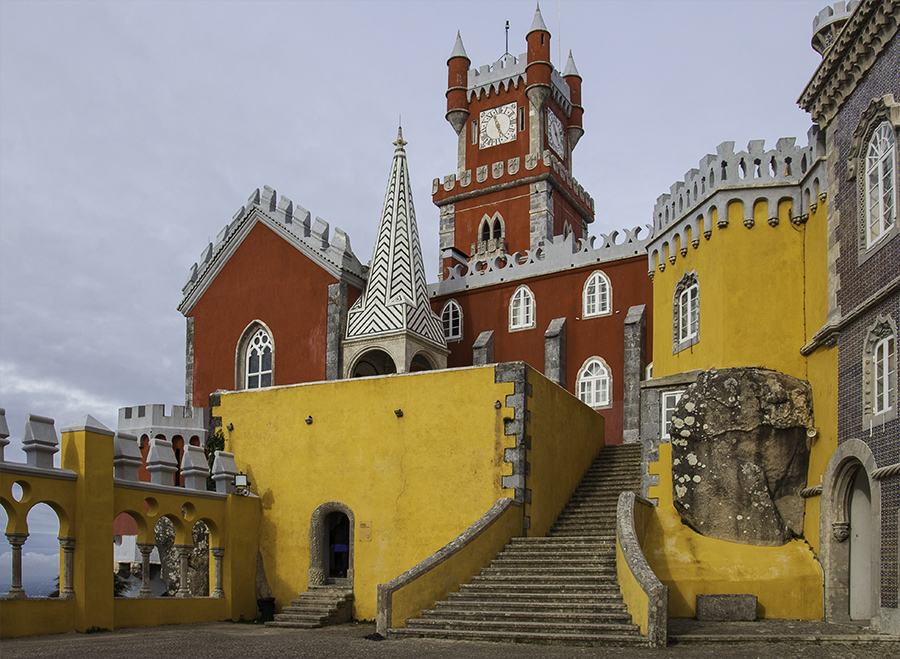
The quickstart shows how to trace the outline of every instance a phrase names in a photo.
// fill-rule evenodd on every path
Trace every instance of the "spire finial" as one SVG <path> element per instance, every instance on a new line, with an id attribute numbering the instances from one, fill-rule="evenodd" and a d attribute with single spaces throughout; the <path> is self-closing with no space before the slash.
<path id="1" fill-rule="evenodd" d="M 401 148 L 405 146 L 408 142 L 403 139 L 402 132 L 402 126 L 398 126 L 398 135 L 397 140 L 392 143 L 397 147 Z"/>

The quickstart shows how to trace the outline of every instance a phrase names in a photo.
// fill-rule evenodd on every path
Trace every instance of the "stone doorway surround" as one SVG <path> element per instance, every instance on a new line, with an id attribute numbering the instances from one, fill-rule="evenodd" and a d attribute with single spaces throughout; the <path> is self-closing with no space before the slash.
<path id="1" fill-rule="evenodd" d="M 881 482 L 871 476 L 877 467 L 874 457 L 866 442 L 856 439 L 850 439 L 839 446 L 832 456 L 824 477 L 820 516 L 821 560 L 824 572 L 825 612 L 826 620 L 833 622 L 850 622 L 850 573 L 851 495 L 858 475 L 862 472 L 868 482 L 871 505 L 869 523 L 871 530 L 870 584 L 872 621 L 877 626 L 876 618 L 881 607 L 880 575 L 881 571 Z"/>
<path id="2" fill-rule="evenodd" d="M 322 504 L 312 513 L 310 525 L 310 544 L 309 587 L 326 585 L 352 589 L 354 572 L 355 517 L 351 509 L 343 503 L 332 501 Z M 349 545 L 348 564 L 346 578 L 333 578 L 329 577 L 328 563 L 329 559 L 329 531 L 326 527 L 329 515 L 336 512 L 346 515 L 349 523 Z"/>

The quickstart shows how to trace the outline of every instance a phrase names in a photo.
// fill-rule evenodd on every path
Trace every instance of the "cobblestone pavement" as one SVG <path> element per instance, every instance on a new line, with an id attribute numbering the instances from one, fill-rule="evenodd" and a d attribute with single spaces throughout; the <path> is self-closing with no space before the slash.
<path id="1" fill-rule="evenodd" d="M 883 659 L 900 655 L 900 642 L 778 642 L 750 641 L 738 643 L 685 643 L 658 650 L 635 646 L 579 647 L 409 639 L 370 641 L 364 637 L 374 632 L 374 624 L 354 623 L 314 630 L 268 629 L 261 625 L 222 622 L 146 628 L 136 628 L 89 634 L 67 634 L 0 641 L 0 655 L 5 659 L 24 657 L 111 658 L 188 657 L 192 659 L 206 657 L 268 658 L 273 657 L 315 657 L 319 659 L 343 659 L 353 657 L 405 659 L 464 657 L 468 659 L 603 658 L 629 659 L 650 657 L 714 659 Z M 764 624 L 756 628 L 757 638 L 765 638 L 766 629 Z"/>

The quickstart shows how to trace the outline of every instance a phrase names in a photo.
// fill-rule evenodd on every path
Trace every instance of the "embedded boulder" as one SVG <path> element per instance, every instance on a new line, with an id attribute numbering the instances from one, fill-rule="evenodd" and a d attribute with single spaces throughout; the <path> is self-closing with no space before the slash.
<path id="1" fill-rule="evenodd" d="M 808 383 L 779 372 L 754 367 L 705 371 L 683 394 L 674 412 L 670 429 L 672 459 L 674 504 L 684 521 L 705 536 L 752 545 L 779 546 L 803 532 L 804 502 L 798 493 L 806 484 L 809 459 L 808 430 L 813 427 L 812 394 Z"/>

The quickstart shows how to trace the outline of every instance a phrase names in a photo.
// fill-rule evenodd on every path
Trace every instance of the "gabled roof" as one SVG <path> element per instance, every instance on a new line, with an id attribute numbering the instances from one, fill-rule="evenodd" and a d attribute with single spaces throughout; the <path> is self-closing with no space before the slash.
<path id="1" fill-rule="evenodd" d="M 446 345 L 440 318 L 431 310 L 407 166 L 402 129 L 398 134 L 384 205 L 367 284 L 363 293 L 349 311 L 346 338 L 351 339 L 404 332 L 412 333 L 441 346 Z"/>
<path id="2" fill-rule="evenodd" d="M 310 259 L 339 280 L 361 288 L 365 285 L 367 270 L 352 252 L 349 236 L 339 228 L 335 228 L 333 239 L 329 240 L 329 224 L 317 216 L 311 226 L 311 213 L 301 206 L 295 206 L 289 198 L 282 196 L 276 205 L 277 192 L 265 185 L 262 194 L 258 188 L 251 194 L 246 206 L 242 206 L 234 215 L 232 221 L 219 232 L 214 243 L 209 243 L 202 253 L 199 261 L 192 266 L 187 280 L 183 287 L 184 298 L 177 308 L 181 313 L 187 316 L 252 229 L 258 222 L 265 225 Z"/>

